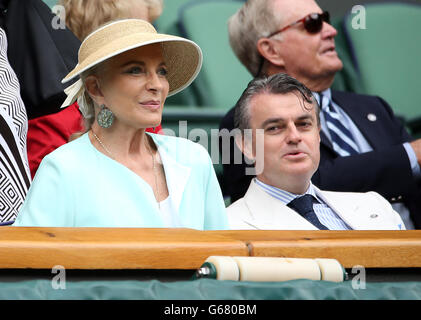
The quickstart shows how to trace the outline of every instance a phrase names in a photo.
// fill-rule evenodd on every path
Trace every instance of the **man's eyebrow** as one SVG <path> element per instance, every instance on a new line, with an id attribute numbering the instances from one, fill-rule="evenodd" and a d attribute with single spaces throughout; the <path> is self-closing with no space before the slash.
<path id="1" fill-rule="evenodd" d="M 261 125 L 261 127 L 264 127 L 270 124 L 275 123 L 283 122 L 286 121 L 282 118 L 278 117 L 276 118 L 270 118 L 265 120 Z"/>
<path id="2" fill-rule="evenodd" d="M 314 117 L 310 114 L 306 114 L 306 115 L 301 116 L 296 119 L 300 121 L 303 120 L 308 120 L 308 119 L 312 120 L 313 118 Z"/>
<path id="3" fill-rule="evenodd" d="M 263 122 L 261 126 L 264 127 L 270 124 L 275 123 L 280 123 L 285 122 L 285 119 L 280 117 L 275 117 L 277 118 L 271 118 L 267 119 Z M 295 121 L 312 120 L 313 118 L 311 114 L 304 114 L 306 115 L 299 116 L 299 117 L 295 119 Z"/>

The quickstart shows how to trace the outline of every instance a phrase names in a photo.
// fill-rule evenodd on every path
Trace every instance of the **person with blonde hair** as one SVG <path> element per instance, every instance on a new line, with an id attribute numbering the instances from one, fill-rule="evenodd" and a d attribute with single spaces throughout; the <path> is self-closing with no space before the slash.
<path id="1" fill-rule="evenodd" d="M 87 35 L 100 26 L 107 22 L 119 19 L 134 18 L 141 19 L 152 22 L 160 16 L 162 12 L 163 6 L 162 0 L 92 0 L 88 1 L 84 0 L 59 0 L 58 4 L 65 8 L 65 17 L 66 25 L 82 42 Z"/>
<path id="2" fill-rule="evenodd" d="M 209 154 L 202 146 L 186 139 L 146 132 L 146 128 L 159 126 L 166 97 L 181 91 L 195 79 L 202 65 L 202 51 L 195 42 L 179 37 L 158 33 L 150 23 L 139 19 L 124 19 L 107 24 L 87 36 L 81 45 L 78 56 L 78 65 L 61 81 L 65 83 L 80 78 L 66 90 L 70 103 L 77 100 L 85 117 L 92 117 L 91 126 L 88 132 L 54 151 L 43 159 L 14 226 L 71 227 L 179 227 L 197 229 L 227 229 L 227 220 L 224 201 Z"/>
<path id="3" fill-rule="evenodd" d="M 162 13 L 162 0 L 59 0 L 58 4 L 63 6 L 65 10 L 65 15 L 66 27 L 81 41 L 96 28 L 104 24 L 117 19 L 134 18 L 143 19 L 152 23 Z M 28 155 L 32 177 L 34 177 L 38 169 L 40 163 L 45 156 L 57 148 L 78 136 L 85 131 L 83 118 L 80 113 L 78 104 L 76 102 L 64 110 L 47 115 L 38 120 L 30 121 L 28 131 Z M 147 131 L 155 133 L 161 132 L 162 125 L 152 128 L 148 128 Z M 66 38 L 61 41 L 68 41 L 68 38 Z"/>

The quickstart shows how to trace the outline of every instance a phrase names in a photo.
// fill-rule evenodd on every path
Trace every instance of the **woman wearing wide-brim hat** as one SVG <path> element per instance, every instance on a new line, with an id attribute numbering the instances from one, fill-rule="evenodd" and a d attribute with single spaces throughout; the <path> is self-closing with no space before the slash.
<path id="1" fill-rule="evenodd" d="M 201 68 L 202 58 L 201 50 L 194 42 L 178 37 L 156 33 L 152 25 L 142 20 L 128 19 L 113 22 L 101 27 L 89 35 L 80 46 L 78 64 L 62 81 L 67 82 L 78 77 L 78 81 L 65 90 L 69 97 L 62 105 L 66 106 L 77 100 L 87 124 L 87 132 L 80 137 L 56 150 L 44 158 L 31 186 L 24 204 L 14 225 L 19 226 L 108 227 L 182 227 L 198 229 L 225 229 L 227 225 L 224 202 L 209 154 L 203 147 L 186 139 L 169 136 L 146 133 L 145 128 L 159 125 L 162 117 L 162 111 L 166 97 L 182 90 L 192 82 Z"/>

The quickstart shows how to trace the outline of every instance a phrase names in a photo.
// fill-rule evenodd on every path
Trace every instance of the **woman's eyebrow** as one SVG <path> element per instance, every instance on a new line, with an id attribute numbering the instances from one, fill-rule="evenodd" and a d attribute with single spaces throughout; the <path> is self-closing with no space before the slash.
<path id="1" fill-rule="evenodd" d="M 132 60 L 127 62 L 126 62 L 121 65 L 120 67 L 126 67 L 126 66 L 135 64 L 144 66 L 145 64 L 145 62 L 136 60 Z"/>
<path id="2" fill-rule="evenodd" d="M 132 60 L 127 62 L 126 62 L 121 65 L 120 67 L 123 68 L 129 65 L 138 65 L 145 66 L 146 64 L 145 62 L 138 60 Z M 159 67 L 162 66 L 166 66 L 165 62 L 161 62 L 159 65 Z"/>

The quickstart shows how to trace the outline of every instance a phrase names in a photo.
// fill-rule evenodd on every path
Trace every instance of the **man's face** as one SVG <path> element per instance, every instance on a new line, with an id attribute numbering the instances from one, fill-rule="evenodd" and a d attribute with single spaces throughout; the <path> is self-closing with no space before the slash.
<path id="1" fill-rule="evenodd" d="M 304 101 L 299 93 L 275 94 L 261 93 L 252 98 L 249 105 L 250 119 L 250 126 L 253 132 L 253 140 L 252 151 L 257 167 L 263 168 L 261 173 L 256 176 L 263 182 L 294 193 L 304 193 L 308 187 L 310 179 L 318 167 L 320 158 L 319 144 L 320 144 L 319 127 L 316 115 L 315 106 Z M 264 155 L 256 154 L 256 134 L 256 129 L 263 129 L 264 135 Z"/>
<path id="2" fill-rule="evenodd" d="M 308 33 L 304 28 L 303 23 L 296 24 L 281 33 L 281 40 L 276 41 L 279 48 L 279 53 L 283 61 L 286 73 L 294 77 L 308 86 L 313 82 L 321 78 L 332 77 L 332 82 L 335 73 L 342 69 L 342 63 L 336 52 L 334 38 L 338 32 L 329 24 L 324 21 L 321 31 L 315 34 Z M 273 31 L 279 30 L 286 26 L 291 24 L 311 13 L 322 13 L 321 8 L 312 0 L 273 0 L 274 11 L 283 17 L 281 25 L 275 26 Z"/>

